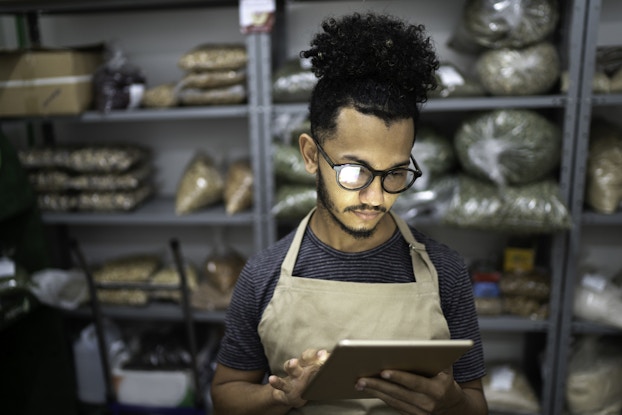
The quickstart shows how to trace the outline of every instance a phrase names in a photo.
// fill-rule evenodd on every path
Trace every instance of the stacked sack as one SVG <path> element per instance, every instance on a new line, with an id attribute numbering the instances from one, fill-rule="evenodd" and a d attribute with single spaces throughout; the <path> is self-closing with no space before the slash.
<path id="1" fill-rule="evenodd" d="M 92 275 L 97 287 L 97 295 L 100 302 L 109 305 L 142 306 L 155 302 L 166 302 L 181 303 L 181 281 L 177 267 L 166 262 L 162 256 L 149 253 L 136 253 L 114 257 L 94 266 Z M 189 261 L 184 261 L 184 271 L 186 278 L 190 304 L 194 309 L 211 310 L 224 309 L 228 307 L 234 287 L 246 260 L 242 255 L 230 248 L 219 247 L 218 251 L 207 255 L 201 268 L 199 268 Z"/>
<path id="2" fill-rule="evenodd" d="M 620 209 L 622 202 L 622 129 L 618 126 L 602 119 L 594 119 L 591 126 L 589 150 L 588 154 L 585 197 L 587 205 L 598 213 L 607 214 L 613 214 Z"/>
<path id="3" fill-rule="evenodd" d="M 559 80 L 561 73 L 560 58 L 556 49 L 548 39 L 556 28 L 559 18 L 557 2 L 553 0 L 521 1 L 488 0 L 466 0 L 459 25 L 449 43 L 450 47 L 462 52 L 472 53 L 476 56 L 475 69 L 476 77 L 485 91 L 491 95 L 500 96 L 535 95 L 550 92 Z"/>
<path id="4" fill-rule="evenodd" d="M 191 106 L 208 105 L 229 105 L 243 103 L 247 100 L 246 78 L 247 52 L 243 44 L 214 44 L 207 43 L 198 46 L 183 54 L 177 64 L 185 73 L 184 77 L 176 83 L 172 83 L 155 86 L 145 91 L 142 101 L 142 106 L 153 108 L 173 107 L 179 105 Z"/>
<path id="5" fill-rule="evenodd" d="M 279 119 L 275 120 L 275 139 L 273 143 L 273 161 L 276 192 L 272 212 L 276 218 L 283 220 L 298 220 L 305 216 L 316 204 L 317 195 L 315 183 L 315 175 L 309 174 L 306 170 L 303 158 L 298 145 L 298 139 L 301 133 L 310 133 L 310 124 L 306 117 L 289 114 L 283 114 Z"/>
<path id="6" fill-rule="evenodd" d="M 253 204 L 254 176 L 250 162 L 244 159 L 236 160 L 229 163 L 224 175 L 210 155 L 204 151 L 197 151 L 186 167 L 179 181 L 176 194 L 175 209 L 177 215 L 189 214 L 224 202 L 226 214 L 231 215 L 238 213 L 250 208 Z"/>
<path id="7" fill-rule="evenodd" d="M 274 103 L 301 102 L 308 102 L 311 96 L 313 89 L 317 83 L 317 79 L 315 75 L 311 70 L 310 59 L 295 58 L 288 60 L 279 67 L 273 75 L 272 84 L 272 95 Z"/>
<path id="8" fill-rule="evenodd" d="M 33 188 L 38 192 L 38 202 L 41 209 L 47 211 L 90 211 L 109 212 L 133 210 L 143 202 L 153 193 L 152 178 L 154 169 L 152 164 L 150 152 L 145 147 L 123 144 L 109 144 L 106 145 L 35 147 L 19 151 L 20 162 L 27 169 Z"/>
<path id="9" fill-rule="evenodd" d="M 597 48 L 596 53 L 596 62 L 595 69 L 592 80 L 592 92 L 596 94 L 622 93 L 622 46 L 602 46 Z M 562 74 L 562 91 L 567 91 L 569 87 L 569 75 L 567 71 Z"/>
<path id="10" fill-rule="evenodd" d="M 499 109 L 480 113 L 463 120 L 455 133 L 454 144 L 462 172 L 457 176 L 454 191 L 446 205 L 442 218 L 445 223 L 461 227 L 515 232 L 548 233 L 568 229 L 571 225 L 569 212 L 559 193 L 558 185 L 553 178 L 561 157 L 561 131 L 557 125 L 538 113 L 528 109 Z"/>

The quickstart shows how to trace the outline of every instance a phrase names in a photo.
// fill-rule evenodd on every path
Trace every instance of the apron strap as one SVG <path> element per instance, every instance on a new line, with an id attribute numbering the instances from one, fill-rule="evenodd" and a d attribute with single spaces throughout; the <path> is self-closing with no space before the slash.
<path id="1" fill-rule="evenodd" d="M 409 245 L 413 271 L 417 282 L 432 281 L 438 288 L 438 277 L 436 269 L 432 263 L 426 250 L 425 245 L 417 241 L 414 237 L 407 223 L 398 215 L 391 211 L 390 213 L 399 230 Z"/>
<path id="2" fill-rule="evenodd" d="M 304 234 L 307 227 L 309 221 L 316 208 L 314 207 L 301 221 L 298 227 L 293 240 L 288 251 L 286 256 L 281 266 L 282 275 L 283 274 L 290 277 L 293 275 L 293 271 Z"/>
<path id="3" fill-rule="evenodd" d="M 414 237 L 409 227 L 402 218 L 390 211 L 391 215 L 399 230 L 409 245 L 413 271 L 417 282 L 432 281 L 438 286 L 438 278 L 436 270 L 431 261 L 424 245 L 417 241 Z M 292 242 L 281 267 L 282 274 L 290 277 L 293 275 L 293 271 L 301 244 L 306 229 L 309 221 L 316 208 L 314 207 L 301 221 L 297 229 Z"/>

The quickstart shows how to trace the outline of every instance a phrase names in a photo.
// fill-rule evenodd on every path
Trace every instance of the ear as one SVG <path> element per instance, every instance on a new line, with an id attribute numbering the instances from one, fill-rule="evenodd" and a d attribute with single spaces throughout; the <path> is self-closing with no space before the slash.
<path id="1" fill-rule="evenodd" d="M 305 133 L 302 133 L 299 138 L 299 146 L 302 157 L 305 164 L 305 169 L 311 174 L 316 174 L 318 167 L 318 158 L 319 154 L 315 142 L 311 136 Z"/>

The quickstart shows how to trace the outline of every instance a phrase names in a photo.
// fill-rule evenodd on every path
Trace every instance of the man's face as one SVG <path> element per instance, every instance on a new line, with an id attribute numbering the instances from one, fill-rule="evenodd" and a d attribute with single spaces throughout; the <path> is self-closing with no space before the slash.
<path id="1" fill-rule="evenodd" d="M 363 114 L 353 109 L 347 108 L 342 110 L 338 118 L 336 135 L 326 141 L 321 145 L 334 164 L 356 163 L 365 165 L 377 170 L 384 170 L 397 167 L 408 167 L 410 161 L 409 157 L 413 142 L 414 128 L 412 119 L 399 120 L 387 126 L 384 121 L 374 116 Z M 318 152 L 317 190 L 320 207 L 325 209 L 334 223 L 343 231 L 354 238 L 361 239 L 371 237 L 379 224 L 399 195 L 385 192 L 381 187 L 381 177 L 375 177 L 372 183 L 364 189 L 355 191 L 343 189 L 337 182 L 335 172 L 324 158 Z"/>

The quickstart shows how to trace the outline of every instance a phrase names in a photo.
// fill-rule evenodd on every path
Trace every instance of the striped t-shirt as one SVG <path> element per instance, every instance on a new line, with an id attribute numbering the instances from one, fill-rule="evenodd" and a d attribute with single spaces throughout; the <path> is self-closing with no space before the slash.
<path id="1" fill-rule="evenodd" d="M 264 311 L 271 299 L 281 271 L 281 265 L 293 239 L 295 230 L 272 246 L 256 254 L 249 259 L 240 275 L 226 316 L 224 337 L 221 343 L 218 355 L 218 363 L 239 370 L 264 370 L 268 373 L 269 367 L 258 332 L 258 326 Z M 341 281 L 367 283 L 409 283 L 414 279 L 409 247 L 398 229 L 386 243 L 365 252 L 349 253 L 338 251 L 322 243 L 307 226 L 301 245 L 293 275 L 308 278 L 322 278 Z M 485 373 L 481 340 L 469 274 L 464 261 L 458 253 L 445 245 L 434 240 L 411 227 L 414 238 L 426 246 L 426 250 L 438 273 L 441 307 L 448 324 L 451 339 L 472 339 L 475 346 L 454 364 L 454 379 L 460 383 L 481 378 Z"/>

